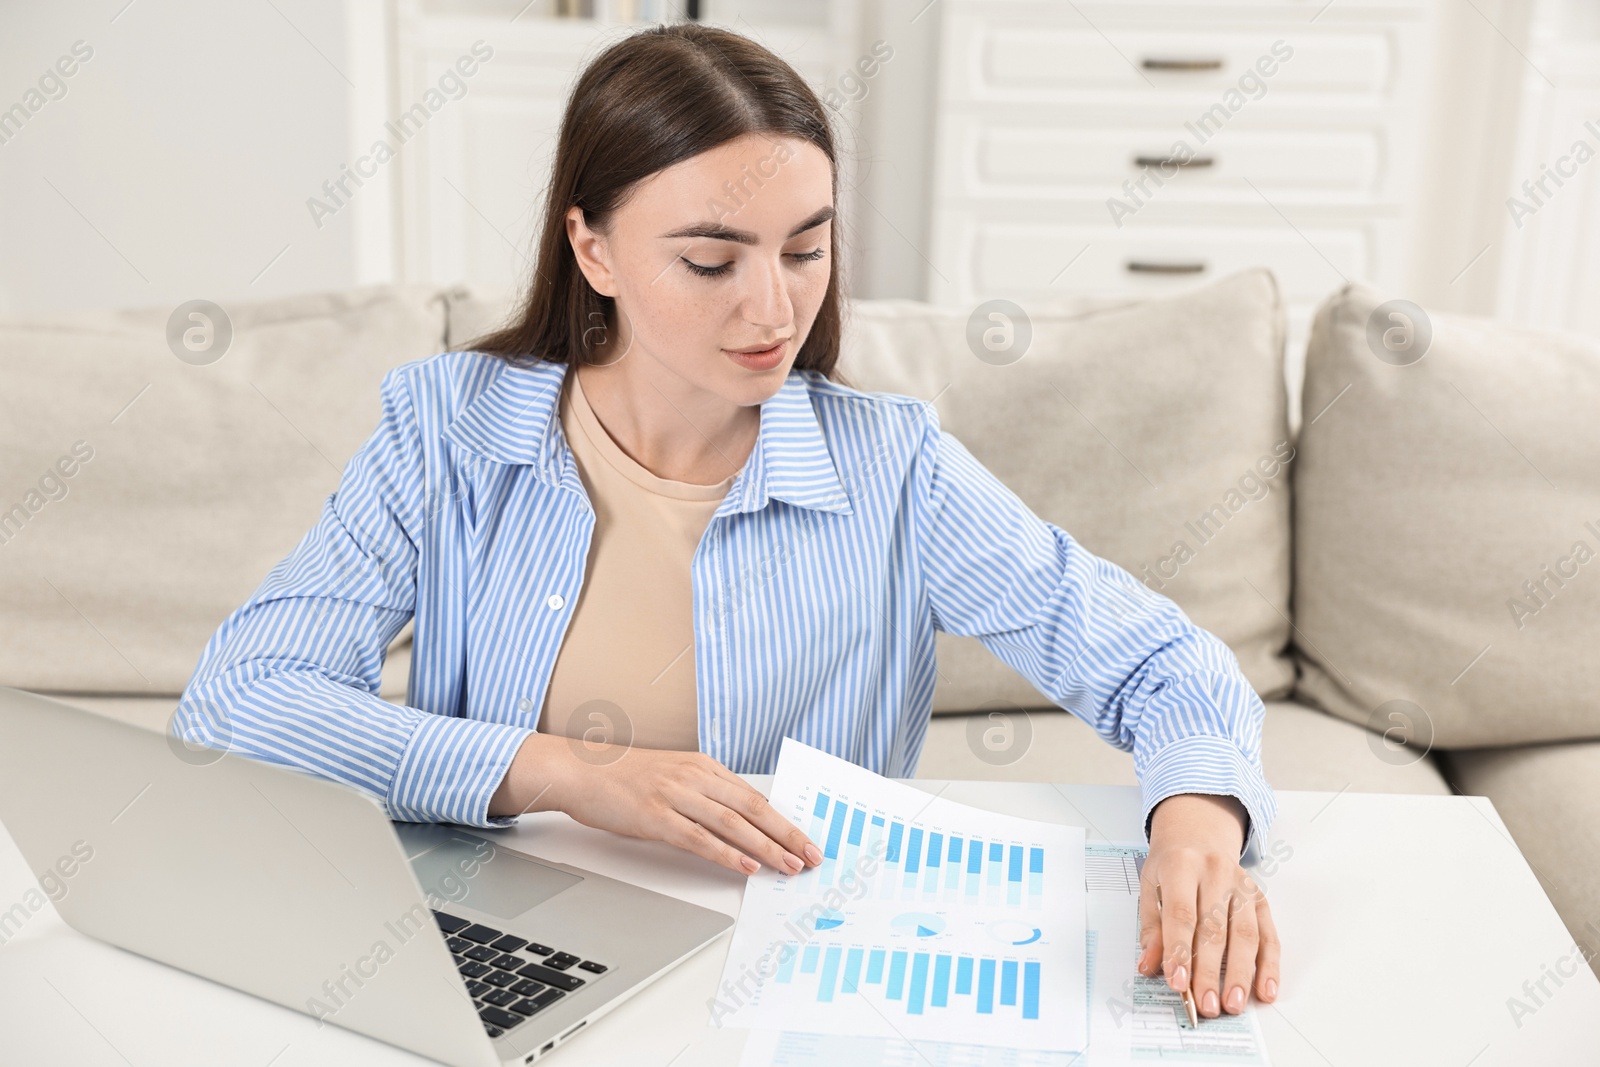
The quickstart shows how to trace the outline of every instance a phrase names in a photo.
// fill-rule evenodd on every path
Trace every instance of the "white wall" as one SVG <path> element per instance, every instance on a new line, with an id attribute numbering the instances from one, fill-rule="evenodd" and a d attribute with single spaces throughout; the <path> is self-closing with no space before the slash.
<path id="1" fill-rule="evenodd" d="M 1437 6 L 1436 71 L 1424 175 L 1424 217 L 1418 220 L 1416 254 L 1410 298 L 1428 308 L 1476 314 L 1494 314 L 1497 303 L 1498 277 L 1504 250 L 1500 242 L 1505 216 L 1504 200 L 1512 178 L 1513 148 L 1527 60 L 1531 0 L 1476 0 L 1470 3 L 1442 3 Z"/>
<path id="2" fill-rule="evenodd" d="M 0 7 L 0 110 L 24 102 L 42 77 L 81 40 L 93 53 L 65 82 L 65 95 L 44 102 L 0 148 L 0 306 L 3 314 L 263 297 L 354 284 L 353 212 L 343 212 L 318 231 L 304 203 L 348 159 L 353 91 L 349 82 L 346 4 L 301 0 L 222 4 L 193 0 L 99 0 L 92 2 L 9 2 Z"/>
<path id="3" fill-rule="evenodd" d="M 858 297 L 926 299 L 930 244 L 931 183 L 935 101 L 937 96 L 938 12 L 927 0 L 882 0 L 865 5 L 860 37 L 866 47 L 880 40 L 893 49 L 893 57 L 866 86 L 859 143 L 851 147 L 860 154 L 857 225 L 853 240 L 862 253 L 857 259 L 853 290 Z"/>
<path id="4" fill-rule="evenodd" d="M 1503 230 L 1496 247 L 1502 249 L 1498 316 L 1534 328 L 1578 331 L 1600 337 L 1600 167 L 1595 157 L 1600 146 L 1600 5 L 1591 0 L 1539 0 L 1530 33 L 1529 62 L 1523 74 L 1522 101 L 1508 198 L 1498 213 Z"/>

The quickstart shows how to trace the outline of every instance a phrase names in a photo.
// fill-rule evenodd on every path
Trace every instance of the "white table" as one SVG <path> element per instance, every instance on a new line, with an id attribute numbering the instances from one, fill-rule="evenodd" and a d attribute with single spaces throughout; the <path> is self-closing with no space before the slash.
<path id="1" fill-rule="evenodd" d="M 1271 897 L 1285 949 L 1280 1001 L 1259 1011 L 1270 1056 L 1276 1067 L 1437 1064 L 1452 1067 L 1594 1062 L 1600 1055 L 1600 981 L 1583 965 L 1518 1025 L 1506 1003 L 1573 950 L 1573 942 L 1488 800 L 1480 798 L 1279 792 L 1280 816 L 1268 840 L 1293 852 L 1263 883 Z M 0 1063 L 286 1067 L 424 1064 L 428 1061 L 369 1039 L 83 937 L 45 908 L 0 949 Z M 745 1034 L 707 1027 L 707 1002 L 715 990 L 729 941 L 726 936 L 551 1055 L 544 1063 L 654 1067 L 737 1063 Z M 505 839 L 513 847 L 603 873 L 735 915 L 743 880 L 667 846 L 592 831 L 558 815 L 527 816 Z M 918 788 L 991 810 L 1085 826 L 1092 839 L 1140 840 L 1138 793 L 1127 787 L 913 781 Z M 0 832 L 0 911 L 10 907 L 33 883 L 10 838 Z M 750 776 L 764 790 L 771 778 Z"/>

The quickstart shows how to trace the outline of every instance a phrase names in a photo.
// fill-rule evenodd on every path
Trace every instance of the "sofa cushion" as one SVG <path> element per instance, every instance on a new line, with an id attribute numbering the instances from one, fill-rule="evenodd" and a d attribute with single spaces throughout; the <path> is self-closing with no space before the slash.
<path id="1" fill-rule="evenodd" d="M 50 698 L 95 712 L 104 716 L 156 732 L 171 733 L 171 719 L 179 706 L 180 695 L 148 696 L 116 696 L 100 694 L 46 693 Z"/>
<path id="2" fill-rule="evenodd" d="M 463 285 L 450 288 L 444 293 L 446 317 L 446 351 L 458 351 L 467 349 L 471 341 L 507 324 L 522 294 L 513 290 L 496 287 Z"/>
<path id="3" fill-rule="evenodd" d="M 942 425 L 1040 517 L 1065 529 L 1090 551 L 1123 567 L 1178 604 L 1194 622 L 1222 638 L 1236 654 L 1245 675 L 1264 699 L 1286 695 L 1294 680 L 1287 652 L 1290 554 L 1289 472 L 1294 452 L 1288 433 L 1283 369 L 1284 311 L 1271 273 L 1254 269 L 1176 297 L 1098 306 L 1043 305 L 1026 310 L 1032 340 L 1019 358 L 978 356 L 968 337 L 990 323 L 976 313 L 901 300 L 857 302 L 848 318 L 841 370 L 856 387 L 936 399 Z M 975 639 L 940 633 L 935 710 L 972 710 L 996 699 L 1039 708 L 1050 701 Z"/>
<path id="4" fill-rule="evenodd" d="M 1009 713 L 1011 720 L 991 718 L 991 712 L 934 717 L 916 776 L 925 779 L 971 779 L 1137 785 L 1131 754 L 1112 747 L 1072 714 L 1057 709 L 1025 711 L 1014 706 L 998 709 Z M 1401 760 L 1373 749 L 1375 734 L 1318 710 L 1289 702 L 1267 701 L 1261 754 L 1266 778 L 1275 789 L 1450 795 L 1451 790 L 1431 756 Z"/>
<path id="5" fill-rule="evenodd" d="M 1600 659 L 1594 647 L 1600 613 L 1600 340 L 1526 330 L 1470 317 L 1434 313 L 1426 349 L 1417 331 L 1409 353 L 1385 349 L 1383 332 L 1406 327 L 1389 317 L 1384 293 L 1354 285 L 1330 297 L 1316 315 L 1308 353 L 1296 487 L 1294 620 L 1302 675 L 1295 697 L 1362 724 L 1398 710 L 1418 725 L 1417 740 L 1449 748 L 1600 736 Z"/>
<path id="6" fill-rule="evenodd" d="M 1600 945 L 1600 742 L 1579 742 L 1451 752 L 1443 755 L 1448 775 L 1462 793 L 1489 797 L 1573 937 L 1590 946 Z M 1600 974 L 1599 953 L 1589 963 Z M 1484 833 L 1500 832 L 1498 827 L 1484 826 Z"/>
<path id="7" fill-rule="evenodd" d="M 380 379 L 392 366 L 442 350 L 444 306 L 434 289 L 379 287 L 227 306 L 232 342 L 215 362 L 179 359 L 167 340 L 171 307 L 0 320 L 0 577 L 0 684 L 50 692 L 180 694 L 208 638 L 310 529 L 349 459 L 377 425 Z"/>
<path id="8" fill-rule="evenodd" d="M 171 720 L 177 710 L 180 694 L 154 696 L 110 695 L 101 693 L 45 692 L 48 697 L 161 733 L 171 733 Z M 406 700 L 411 652 L 410 623 L 390 647 L 383 669 L 379 695 L 390 703 L 403 704 Z"/>
<path id="9" fill-rule="evenodd" d="M 993 719 L 986 713 L 939 715 L 932 720 L 916 776 L 920 779 L 1030 781 L 1137 786 L 1131 754 L 1107 744 L 1083 722 L 1060 708 L 1026 711 L 1010 705 L 1011 722 Z M 1266 777 L 1275 789 L 1450 795 L 1452 791 L 1431 756 L 1403 763 L 1375 756 L 1371 732 L 1311 708 L 1289 702 L 1267 702 L 1262 751 Z M 52 693 L 51 697 L 154 730 L 167 733 L 179 697 L 143 697 Z M 1573 745 L 1531 750 L 1534 755 L 1577 768 L 1588 767 L 1586 780 L 1555 773 L 1548 798 L 1528 799 L 1529 811 L 1549 811 L 1578 782 L 1593 779 L 1600 770 L 1600 745 Z M 1522 774 L 1509 774 L 1509 788 L 1489 776 L 1481 759 L 1462 777 L 1470 792 L 1493 796 L 1510 824 L 1517 805 L 1499 797 L 1521 789 Z M 380 695 L 394 703 L 404 703 L 406 655 L 390 655 Z M 1600 810 L 1598 806 L 1575 831 L 1588 843 L 1586 857 L 1600 856 Z M 1487 769 L 1516 768 L 1519 750 L 1509 750 L 1510 760 L 1493 750 L 1482 754 L 1495 760 Z M 1527 821 L 1528 839 L 1536 850 L 1543 847 L 1533 822 Z M 1587 876 L 1590 887 L 1600 886 L 1600 865 L 1592 864 Z M 1565 870 L 1557 849 L 1549 849 L 1549 865 Z M 1600 914 L 1598 894 L 1586 914 Z M 1457 768 L 1464 755 L 1478 761 L 1479 753 L 1456 754 Z M 1513 826 L 1520 845 L 1525 834 Z"/>

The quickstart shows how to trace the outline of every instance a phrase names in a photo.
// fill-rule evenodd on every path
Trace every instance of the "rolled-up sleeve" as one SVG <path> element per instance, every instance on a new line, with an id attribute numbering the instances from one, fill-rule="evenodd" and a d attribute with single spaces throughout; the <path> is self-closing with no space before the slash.
<path id="1" fill-rule="evenodd" d="M 228 616 L 207 644 L 180 701 L 171 729 L 182 739 L 301 769 L 348 784 L 379 799 L 391 819 L 491 827 L 511 825 L 515 819 L 487 815 L 489 802 L 529 729 L 392 704 L 377 695 L 387 646 L 413 615 L 427 490 L 423 450 L 404 366 L 388 371 L 381 385 L 381 415 L 376 429 L 347 465 L 314 526 L 243 604 Z"/>
<path id="2" fill-rule="evenodd" d="M 938 630 L 976 638 L 1055 703 L 1089 724 L 1106 741 L 1132 753 L 1141 788 L 1146 835 L 1154 807 L 1168 796 L 1187 792 L 1234 796 L 1250 818 L 1245 844 L 1254 837 L 1258 847 L 1275 814 L 1275 800 L 1263 774 L 1259 750 L 1265 710 L 1230 649 L 1217 636 L 1196 626 L 1173 601 L 1148 588 L 1122 567 L 1090 553 L 1064 529 L 1037 516 L 940 425 L 936 409 L 927 404 L 911 484 L 925 584 Z"/>

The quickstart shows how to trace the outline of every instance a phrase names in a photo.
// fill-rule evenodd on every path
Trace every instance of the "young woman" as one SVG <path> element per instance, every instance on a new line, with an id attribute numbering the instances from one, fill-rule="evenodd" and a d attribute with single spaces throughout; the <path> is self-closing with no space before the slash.
<path id="1" fill-rule="evenodd" d="M 521 812 L 559 810 L 590 826 L 671 843 L 741 873 L 819 863 L 818 848 L 733 772 L 771 772 L 782 737 L 791 736 L 888 775 L 913 775 L 932 709 L 936 630 L 975 636 L 1057 702 L 1136 757 L 1150 846 L 1142 896 L 1141 970 L 1193 991 L 1203 1015 L 1242 1011 L 1250 994 L 1277 996 L 1278 946 L 1268 906 L 1238 862 L 1247 838 L 1270 823 L 1274 804 L 1258 759 L 1264 709 L 1227 648 L 1168 601 L 1037 516 L 978 463 L 919 399 L 855 391 L 835 374 L 842 320 L 835 151 L 825 107 L 788 64 L 734 33 L 686 24 L 653 28 L 616 43 L 577 82 L 562 124 L 536 269 L 516 322 L 460 351 L 401 365 L 383 379 L 379 428 L 353 459 L 315 527 L 208 643 L 178 712 L 177 728 L 198 737 L 224 735 L 241 754 L 295 765 L 377 794 L 395 819 L 504 827 Z M 406 706 L 377 697 L 384 649 L 414 619 L 414 657 Z"/>

